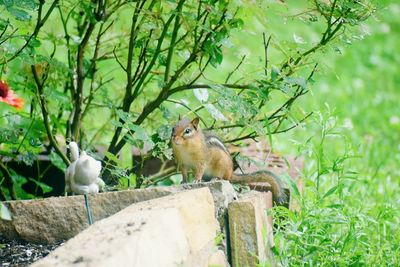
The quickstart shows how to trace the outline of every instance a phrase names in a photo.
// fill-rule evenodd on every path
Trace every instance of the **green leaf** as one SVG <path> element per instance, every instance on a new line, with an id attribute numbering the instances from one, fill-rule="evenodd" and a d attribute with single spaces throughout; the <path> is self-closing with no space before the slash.
<path id="1" fill-rule="evenodd" d="M 109 152 L 105 152 L 105 156 L 113 162 L 116 163 L 120 162 L 119 161 L 119 160 L 117 156 Z"/>
<path id="2" fill-rule="evenodd" d="M 172 130 L 172 129 L 171 125 L 163 125 L 158 129 L 157 133 L 161 140 L 169 140 L 171 136 Z"/>
<path id="3" fill-rule="evenodd" d="M 119 178 L 118 180 L 118 184 L 120 189 L 127 189 L 135 186 L 136 184 L 136 180 L 137 178 L 135 174 L 130 174 L 128 177 L 124 176 Z"/>
<path id="4" fill-rule="evenodd" d="M 158 56 L 159 65 L 160 64 L 162 66 L 166 66 L 167 62 L 165 61 L 167 61 L 165 55 L 161 54 Z"/>
<path id="5" fill-rule="evenodd" d="M 197 88 L 199 89 L 194 89 L 193 92 L 196 98 L 201 102 L 207 102 L 207 101 L 209 97 L 208 90 L 203 88 Z"/>
<path id="6" fill-rule="evenodd" d="M 25 191 L 22 187 L 28 180 L 27 178 L 16 173 L 12 170 L 10 170 L 10 174 L 14 182 L 14 187 L 18 198 L 25 199 L 30 199 L 35 197 L 35 196 L 26 192 Z"/>
<path id="7" fill-rule="evenodd" d="M 57 153 L 53 152 L 51 154 L 50 152 L 49 158 L 52 164 L 62 171 L 65 171 L 67 166 L 66 165 L 62 159 Z"/>
<path id="8" fill-rule="evenodd" d="M 119 121 L 115 121 L 115 120 L 111 122 L 112 124 L 113 125 L 117 127 L 119 127 L 123 128 L 124 126 L 124 124 Z"/>
<path id="9" fill-rule="evenodd" d="M 213 118 L 219 121 L 227 121 L 226 117 L 212 104 L 204 104 L 204 105 L 206 109 L 210 114 Z"/>
<path id="10" fill-rule="evenodd" d="M 183 174 L 176 174 L 169 177 L 169 178 L 172 182 L 174 185 L 178 185 L 181 184 L 182 180 L 183 180 L 182 175 Z"/>
<path id="11" fill-rule="evenodd" d="M 0 128 L 0 143 L 6 143 L 13 144 L 17 144 L 19 139 L 19 131 L 14 130 L 16 129 Z"/>
<path id="12" fill-rule="evenodd" d="M 172 114 L 171 111 L 167 108 L 165 106 L 161 105 L 160 108 L 160 109 L 162 113 L 163 118 L 169 120 L 173 119 L 172 118 Z"/>
<path id="13" fill-rule="evenodd" d="M 225 236 L 223 232 L 221 233 L 220 233 L 214 238 L 215 244 L 216 246 L 221 245 L 223 240 L 224 240 Z"/>
<path id="14" fill-rule="evenodd" d="M 50 186 L 46 184 L 29 177 L 28 176 L 28 180 L 32 182 L 42 189 L 43 191 L 43 193 L 47 193 L 51 191 L 52 191 L 53 188 Z"/>
<path id="15" fill-rule="evenodd" d="M 266 134 L 266 132 L 263 126 L 264 126 L 262 122 L 255 121 L 250 124 L 250 128 L 254 130 L 259 136 L 264 138 Z"/>
<path id="16" fill-rule="evenodd" d="M 31 38 L 29 42 L 29 45 L 32 47 L 39 47 L 41 46 L 41 42 L 37 39 L 35 38 Z"/>
<path id="17" fill-rule="evenodd" d="M 16 19 L 22 21 L 27 21 L 31 20 L 32 16 L 27 12 L 21 9 L 12 7 L 7 7 L 8 12 L 14 16 L 15 16 Z"/>
<path id="18" fill-rule="evenodd" d="M 10 221 L 12 220 L 12 216 L 10 211 L 6 205 L 4 203 L 0 202 L 0 219 Z"/>
<path id="19" fill-rule="evenodd" d="M 26 165 L 31 166 L 32 166 L 37 158 L 37 155 L 31 151 L 27 151 L 27 152 L 22 154 L 22 156 L 21 154 L 22 160 Z"/>
<path id="20" fill-rule="evenodd" d="M 1 18 L 0 19 L 0 30 L 4 30 L 5 29 L 8 24 L 9 26 L 9 22 L 8 21 Z"/>
<path id="21" fill-rule="evenodd" d="M 278 79 L 276 78 L 278 78 L 280 74 L 280 70 L 276 67 L 272 67 L 271 74 L 271 80 L 274 81 Z"/>
<path id="22" fill-rule="evenodd" d="M 0 5 L 3 5 L 7 7 L 7 8 L 15 6 L 15 7 L 30 10 L 34 10 L 37 6 L 37 4 L 35 0 L 0 0 Z"/>
<path id="23" fill-rule="evenodd" d="M 339 210 L 343 209 L 344 205 L 342 204 L 330 204 L 332 205 L 328 205 L 325 207 L 336 209 L 341 209 Z"/>
<path id="24" fill-rule="evenodd" d="M 67 105 L 72 102 L 71 101 L 68 96 L 64 93 L 54 89 L 53 89 L 46 91 L 47 95 L 48 98 L 54 100 L 55 100 L 58 105 Z"/>
<path id="25" fill-rule="evenodd" d="M 225 112 L 231 112 L 237 119 L 241 119 L 245 118 L 247 120 L 250 116 L 258 114 L 258 110 L 256 105 L 252 102 L 247 100 L 240 96 L 234 91 L 223 87 L 218 87 L 212 86 L 212 89 L 218 89 L 217 93 L 219 94 L 217 105 L 219 106 L 219 110 L 223 110 L 225 114 Z"/>
<path id="26" fill-rule="evenodd" d="M 162 180 L 157 182 L 156 185 L 159 186 L 170 186 L 174 184 L 174 183 L 171 179 L 167 178 L 166 179 L 162 179 Z"/>
<path id="27" fill-rule="evenodd" d="M 324 199 L 325 198 L 333 194 L 334 193 L 335 193 L 339 186 L 337 185 L 335 186 L 334 186 L 327 191 L 322 198 Z"/>
<path id="28" fill-rule="evenodd" d="M 220 48 L 215 46 L 213 50 L 209 53 L 211 58 L 210 60 L 210 64 L 214 67 L 218 67 L 222 62 L 223 60 L 223 56 L 222 52 Z"/>
<path id="29" fill-rule="evenodd" d="M 294 85 L 297 85 L 304 89 L 306 88 L 306 80 L 302 77 L 286 77 L 285 80 L 287 83 Z"/>
<path id="30" fill-rule="evenodd" d="M 120 109 L 117 109 L 116 112 L 117 116 L 121 119 L 126 122 L 131 118 L 131 114 Z"/>
<path id="31" fill-rule="evenodd" d="M 30 136 L 29 141 L 30 146 L 35 147 L 41 147 L 43 144 L 40 139 L 31 137 Z"/>
<path id="32" fill-rule="evenodd" d="M 150 140 L 150 139 L 147 133 L 144 128 L 138 125 L 131 123 L 133 124 L 129 124 L 129 130 L 130 128 L 133 132 L 134 130 L 134 135 L 136 139 L 144 141 Z"/>
<path id="33" fill-rule="evenodd" d="M 0 149 L 0 155 L 12 158 L 15 157 L 14 153 L 12 153 L 5 151 L 1 151 Z"/>
<path id="34" fill-rule="evenodd" d="M 297 186 L 293 179 L 286 173 L 282 174 L 284 175 L 280 175 L 280 176 L 283 180 L 288 186 L 290 190 L 291 194 L 291 196 L 293 196 L 296 198 L 294 199 L 299 199 L 300 197 L 301 196 Z"/>
<path id="35" fill-rule="evenodd" d="M 234 18 L 236 19 L 231 19 L 229 23 L 232 28 L 239 28 L 239 29 L 243 27 L 244 26 L 244 22 L 243 20 L 239 18 Z"/>

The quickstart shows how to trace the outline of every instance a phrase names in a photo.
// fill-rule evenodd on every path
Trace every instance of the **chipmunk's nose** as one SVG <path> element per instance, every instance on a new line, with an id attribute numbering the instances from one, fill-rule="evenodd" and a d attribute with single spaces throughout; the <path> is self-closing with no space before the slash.
<path id="1" fill-rule="evenodd" d="M 173 136 L 172 138 L 174 143 L 178 145 L 182 144 L 182 138 L 181 138 L 178 136 Z"/>

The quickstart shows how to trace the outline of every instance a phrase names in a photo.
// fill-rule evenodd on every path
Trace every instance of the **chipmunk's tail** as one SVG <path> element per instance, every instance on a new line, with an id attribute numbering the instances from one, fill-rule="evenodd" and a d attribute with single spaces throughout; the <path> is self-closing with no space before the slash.
<path id="1" fill-rule="evenodd" d="M 286 193 L 284 191 L 283 183 L 281 179 L 275 174 L 270 171 L 264 170 L 263 171 L 259 171 L 247 174 L 233 174 L 230 182 L 237 183 L 246 184 L 254 182 L 266 182 L 270 184 L 274 202 L 280 206 L 288 201 Z"/>
<path id="2" fill-rule="evenodd" d="M 76 161 L 79 157 L 79 150 L 78 146 L 76 142 L 70 142 L 69 145 L 70 150 L 71 154 L 71 160 L 72 162 Z"/>

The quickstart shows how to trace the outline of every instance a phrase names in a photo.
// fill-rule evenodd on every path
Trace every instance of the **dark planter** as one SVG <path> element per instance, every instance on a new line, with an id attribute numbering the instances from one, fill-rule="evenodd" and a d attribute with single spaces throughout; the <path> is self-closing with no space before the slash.
<path id="1" fill-rule="evenodd" d="M 31 166 L 27 165 L 22 161 L 11 161 L 7 162 L 7 168 L 14 170 L 18 174 L 28 179 L 27 183 L 22 185 L 22 189 L 26 191 L 27 193 L 35 195 L 39 197 L 44 197 L 57 196 L 64 195 L 64 189 L 65 185 L 64 176 L 64 172 L 58 168 L 52 163 L 47 155 L 39 155 L 38 157 Z M 38 181 L 47 185 L 53 189 L 49 192 L 43 192 L 42 188 L 33 181 Z"/>

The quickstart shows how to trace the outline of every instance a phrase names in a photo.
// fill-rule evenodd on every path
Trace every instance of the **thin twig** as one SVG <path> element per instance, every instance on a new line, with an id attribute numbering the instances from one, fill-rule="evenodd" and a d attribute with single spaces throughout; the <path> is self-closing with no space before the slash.
<path id="1" fill-rule="evenodd" d="M 281 130 L 277 130 L 277 129 L 272 132 L 271 134 L 277 134 L 287 132 L 292 129 L 297 127 L 298 126 L 313 114 L 313 112 L 311 112 L 309 113 L 299 121 L 294 124 L 291 126 L 285 129 Z"/>
<path id="2" fill-rule="evenodd" d="M 63 159 L 64 163 L 68 166 L 70 163 L 69 159 L 66 156 L 61 150 L 57 143 L 57 142 L 54 137 L 50 128 L 50 125 L 48 115 L 47 106 L 46 102 L 43 88 L 44 84 L 43 83 L 38 76 L 38 74 L 34 65 L 32 65 L 31 68 L 32 73 L 34 77 L 34 80 L 36 84 L 37 94 L 38 101 L 39 101 L 42 113 L 44 125 L 46 130 L 47 135 L 49 139 L 50 143 L 54 148 L 55 149 L 57 154 Z"/>
<path id="3" fill-rule="evenodd" d="M 225 80 L 225 83 L 228 83 L 231 77 L 240 67 L 243 63 L 246 57 L 246 55 L 243 55 L 240 61 L 236 67 L 230 72 Z"/>
<path id="4" fill-rule="evenodd" d="M 265 55 L 265 59 L 264 70 L 265 76 L 268 76 L 268 62 L 269 64 L 268 55 L 268 50 L 269 44 L 271 40 L 272 37 L 270 36 L 266 42 L 266 37 L 264 32 L 263 34 L 264 50 Z"/>
<path id="5" fill-rule="evenodd" d="M 112 52 L 116 61 L 119 65 L 124 71 L 125 72 L 127 72 L 127 70 L 120 60 L 119 59 L 115 52 L 116 48 L 115 46 Z"/>
<path id="6" fill-rule="evenodd" d="M 184 103 L 183 102 L 171 99 L 168 99 L 164 101 L 174 103 L 180 105 L 184 107 L 193 113 L 202 121 L 204 125 L 206 125 L 205 121 L 202 118 L 197 112 L 198 111 L 194 110 Z"/>
<path id="7" fill-rule="evenodd" d="M 15 28 L 13 32 L 11 32 L 11 33 L 8 37 L 1 41 L 0 44 L 1 45 L 8 40 L 12 38 L 15 33 L 18 29 L 17 27 L 16 30 Z"/>

